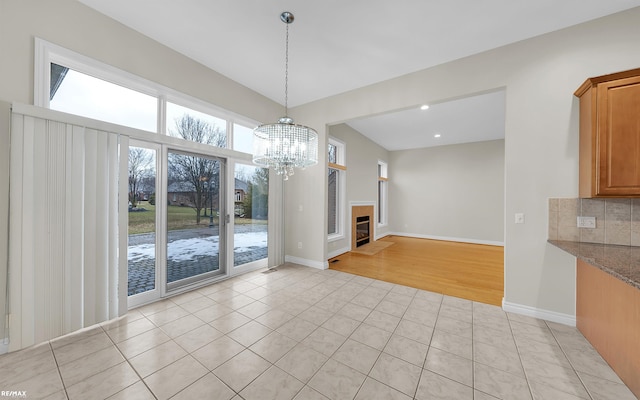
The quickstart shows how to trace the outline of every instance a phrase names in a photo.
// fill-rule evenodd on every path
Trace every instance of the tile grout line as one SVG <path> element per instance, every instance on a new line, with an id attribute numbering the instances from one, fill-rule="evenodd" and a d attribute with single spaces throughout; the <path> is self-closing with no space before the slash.
<path id="1" fill-rule="evenodd" d="M 426 365 L 427 359 L 432 348 L 432 341 L 435 334 L 437 322 L 441 312 L 445 294 L 441 292 L 441 298 L 439 304 L 438 310 L 436 316 L 436 320 L 433 327 L 429 341 L 428 350 L 427 348 L 427 353 L 423 362 L 420 379 L 418 381 L 418 385 L 416 386 L 416 390 L 413 397 L 415 399 L 417 395 L 417 391 L 420 385 L 420 382 Z M 437 375 L 444 376 L 436 373 Z M 428 370 L 431 372 L 435 373 L 435 372 Z"/>
<path id="2" fill-rule="evenodd" d="M 530 394 L 532 399 L 535 399 L 531 385 L 531 380 L 523 362 L 520 349 L 513 330 L 512 321 L 509 316 L 507 312 L 507 318 L 512 337 L 514 341 L 518 355 L 523 371 L 527 385 Z"/>
<path id="3" fill-rule="evenodd" d="M 335 353 L 342 345 L 337 349 L 329 356 L 327 356 L 327 360 L 323 363 L 322 364 L 307 381 L 308 382 L 304 383 L 305 386 L 309 386 L 311 389 L 317 392 L 322 394 L 324 396 L 322 393 L 310 386 L 309 385 L 309 383 L 327 363 L 330 359 L 331 361 L 333 359 L 331 358 Z M 305 338 L 305 339 L 308 337 L 320 328 L 327 320 L 328 322 L 328 319 L 319 325 L 310 333 Z M 330 293 L 324 296 L 324 297 L 313 304 L 312 307 L 317 306 L 318 303 L 326 298 L 330 295 Z M 358 389 L 358 390 L 354 396 L 355 397 L 360 390 L 362 386 L 362 384 Z M 321 284 L 325 282 L 319 282 L 318 284 L 313 286 L 314 287 L 321 285 Z M 337 313 L 337 312 L 333 314 L 334 315 L 338 314 Z M 303 388 L 299 390 L 301 391 L 304 387 L 303 385 Z M 359 326 L 363 323 L 362 321 Z M 336 360 L 335 360 L 333 361 L 340 362 Z M 321 309 L 324 311 L 327 311 L 323 309 Z M 324 355 L 324 353 L 320 353 L 323 355 Z M 357 295 L 353 297 L 355 298 Z M 302 340 L 301 342 L 298 343 L 302 343 Z M 333 292 L 334 291 L 330 292 L 333 293 Z M 330 316 L 329 320 L 331 318 Z M 345 285 L 340 285 L 343 286 Z M 341 308 L 342 309 L 344 306 Z"/>
<path id="4" fill-rule="evenodd" d="M 475 328 L 475 312 L 476 302 L 472 300 L 471 317 L 471 358 L 472 366 L 471 364 L 472 370 L 472 399 L 475 399 L 476 395 L 475 381 L 476 379 L 475 356 L 475 342 L 474 338 Z"/>
<path id="5" fill-rule="evenodd" d="M 307 384 L 313 379 L 313 378 L 331 358 L 329 356 L 327 359 L 317 370 L 306 382 L 303 382 L 296 377 L 290 374 L 289 372 L 285 371 L 284 372 L 301 382 L 303 385 L 300 389 L 300 390 L 296 392 L 293 398 L 295 398 L 304 388 L 308 386 L 313 390 L 317 392 L 317 391 Z M 291 349 L 286 353 L 278 360 L 276 362 L 283 358 L 293 350 L 298 344 L 305 344 L 301 343 L 308 337 L 316 331 L 323 325 L 321 323 L 320 325 L 318 325 L 308 334 Z M 317 306 L 317 303 L 328 296 L 329 295 L 325 295 L 323 298 L 314 303 L 308 308 L 301 312 L 301 313 L 312 307 Z M 314 287 L 318 286 L 324 282 L 326 281 L 322 281 L 312 287 Z M 276 364 L 277 363 L 273 363 L 272 365 L 279 368 L 280 369 Z M 294 318 L 298 318 L 298 317 L 300 313 L 298 315 L 294 315 Z M 311 321 L 307 321 L 303 319 L 304 321 L 309 322 Z"/>
<path id="6" fill-rule="evenodd" d="M 573 363 L 565 351 L 565 350 L 562 345 L 558 340 L 553 330 L 547 323 L 545 320 L 545 324 L 551 333 L 555 341 L 558 345 L 563 354 L 571 366 L 573 372 L 575 373 L 579 380 L 585 390 L 585 391 L 592 400 L 594 399 L 594 397 L 582 378 L 578 373 L 578 372 L 575 368 Z"/>
<path id="7" fill-rule="evenodd" d="M 105 329 L 101 326 L 105 334 L 119 353 L 124 359 L 125 361 L 138 377 L 140 382 L 142 382 L 152 396 L 157 400 L 159 398 L 155 394 L 140 375 L 138 371 L 134 367 L 131 363 L 128 357 L 125 356 L 111 337 L 107 333 Z M 132 386 L 136 384 L 137 382 L 130 385 L 115 393 L 114 395 L 123 391 Z M 146 319 L 146 315 L 142 314 L 144 319 Z M 151 323 L 155 326 L 155 325 L 152 321 L 148 321 Z M 135 335 L 134 337 L 139 335 Z"/>
<path id="8" fill-rule="evenodd" d="M 363 382 L 358 389 L 358 390 L 354 396 L 354 399 L 358 394 L 362 389 L 368 377 L 394 390 L 398 390 L 382 382 L 381 382 L 374 378 L 370 376 L 370 374 L 373 369 L 383 353 L 391 338 L 397 329 L 397 324 L 396 327 L 387 341 L 380 352 L 367 373 L 365 374 L 365 378 Z M 386 297 L 391 291 L 393 289 L 389 289 L 391 290 L 388 290 L 386 295 L 384 296 L 382 300 L 378 301 L 378 302 L 375 307 L 371 309 L 371 311 L 366 315 L 368 316 L 363 319 L 358 326 L 358 327 L 362 325 L 366 319 Z M 406 313 L 407 307 L 403 313 L 402 315 L 403 317 Z M 411 300 L 412 302 L 415 297 L 415 292 Z M 367 287 L 371 287 L 370 283 Z M 415 398 L 415 392 L 414 394 L 413 398 Z M 347 338 L 349 339 L 351 335 Z M 368 345 L 364 344 L 362 344 L 366 346 Z M 356 331 L 354 329 L 354 331 L 352 333 Z M 349 302 L 346 303 L 350 303 L 350 300 Z M 396 304 L 395 301 L 394 304 Z M 402 317 L 399 318 L 402 319 Z M 383 311 L 378 311 L 381 312 Z M 417 391 L 417 386 L 416 389 Z"/>
<path id="9" fill-rule="evenodd" d="M 52 345 L 50 340 L 49 339 L 48 344 L 56 365 L 56 369 L 58 373 L 58 375 L 62 384 L 65 395 L 68 400 L 69 396 L 67 391 L 67 387 L 65 383 L 61 374 L 60 367 Z"/>
<path id="10" fill-rule="evenodd" d="M 239 391 L 235 391 L 233 388 L 229 388 L 239 397 L 243 397 L 239 394 L 243 390 L 256 380 L 265 373 L 272 367 L 278 368 L 278 369 L 291 376 L 298 381 L 302 383 L 302 388 L 301 386 L 300 390 L 295 393 L 294 397 L 298 395 L 304 388 L 306 386 L 308 386 L 308 382 L 306 383 L 301 381 L 296 377 L 283 370 L 279 367 L 276 364 L 277 361 L 282 358 L 286 356 L 289 352 L 293 350 L 293 348 L 291 349 L 277 360 L 276 361 L 276 362 L 272 363 L 250 349 L 249 347 L 245 347 L 245 349 L 250 351 L 254 354 L 263 359 L 270 364 L 270 367 L 269 367 L 248 383 L 241 389 Z M 286 322 L 280 325 L 275 329 L 271 329 L 272 328 L 268 327 L 272 332 L 277 332 L 278 327 L 279 328 L 291 320 L 291 319 Z M 268 311 L 250 320 L 259 323 L 261 323 L 255 320 L 270 311 Z M 313 331 L 308 334 L 305 338 L 309 336 L 319 328 L 323 325 L 321 324 L 316 327 Z M 316 373 L 323 367 L 330 358 L 330 356 L 326 362 L 320 367 Z M 302 341 L 299 341 L 294 348 L 299 344 L 302 344 Z M 284 290 L 284 288 L 279 290 L 273 293 L 275 293 Z M 262 338 L 257 341 L 251 344 L 252 345 L 256 343 L 261 340 L 262 340 Z M 315 374 L 310 377 L 308 381 L 312 379 Z M 321 284 L 321 282 L 316 285 L 312 286 L 314 287 L 317 286 Z M 297 315 L 293 315 L 293 318 L 297 318 Z M 228 332 L 223 335 L 228 336 Z M 329 296 L 327 294 L 323 299 Z M 272 308 L 276 310 L 277 306 Z M 265 285 L 261 285 L 258 287 L 262 287 Z M 220 380 L 225 384 L 224 381 Z M 312 308 L 315 304 L 311 306 Z M 287 336 L 283 334 L 284 336 L 289 337 Z M 213 373 L 213 371 L 210 372 Z M 219 376 L 218 379 L 220 379 Z M 258 301 L 260 300 L 255 300 Z M 262 303 L 265 304 L 267 303 Z M 236 311 L 238 310 L 233 310 Z M 294 340 L 296 339 L 291 339 Z"/>

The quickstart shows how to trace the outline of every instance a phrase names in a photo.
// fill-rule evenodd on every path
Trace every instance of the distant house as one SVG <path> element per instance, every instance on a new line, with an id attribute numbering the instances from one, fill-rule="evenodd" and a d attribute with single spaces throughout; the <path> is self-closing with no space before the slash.
<path id="1" fill-rule="evenodd" d="M 234 212 L 235 216 L 243 217 L 245 213 L 244 206 L 244 201 L 245 197 L 248 193 L 248 183 L 236 178 L 235 177 L 234 204 Z"/>
<path id="2" fill-rule="evenodd" d="M 194 204 L 193 202 L 195 189 L 193 184 L 189 182 L 174 182 L 168 185 L 168 197 L 167 195 L 169 205 L 194 207 Z"/>
<path id="3" fill-rule="evenodd" d="M 193 184 L 186 182 L 174 182 L 168 185 L 168 205 L 193 207 L 194 194 L 195 190 Z M 248 183 L 237 178 L 235 179 L 234 202 L 235 215 L 243 214 L 244 209 L 243 205 L 245 197 L 248 193 Z M 213 196 L 212 202 L 214 205 L 218 203 L 217 194 Z M 217 209 L 217 206 L 212 208 Z"/>

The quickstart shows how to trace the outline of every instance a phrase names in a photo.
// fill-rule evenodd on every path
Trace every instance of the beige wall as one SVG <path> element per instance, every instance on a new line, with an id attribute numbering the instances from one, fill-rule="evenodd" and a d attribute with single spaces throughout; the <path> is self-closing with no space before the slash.
<path id="1" fill-rule="evenodd" d="M 578 104 L 572 93 L 587 77 L 640 67 L 640 7 L 628 11 L 452 62 L 298 107 L 293 110 L 296 119 L 325 132 L 325 125 L 349 120 L 354 118 L 505 88 L 506 94 L 505 181 L 505 301 L 525 309 L 548 311 L 563 316 L 575 316 L 575 258 L 546 243 L 547 233 L 547 199 L 551 197 L 576 197 L 578 181 Z M 317 218 L 287 220 L 287 229 L 296 236 L 307 235 L 314 245 L 301 250 L 295 249 L 295 238 L 287 237 L 287 253 L 319 262 L 326 260 L 327 248 L 324 236 L 326 225 L 322 220 L 324 215 L 319 213 Z M 286 194 L 291 198 L 308 200 L 312 209 L 324 210 L 326 205 L 324 193 L 326 174 L 323 168 L 311 168 L 296 177 L 286 188 Z M 525 213 L 526 224 L 514 224 L 514 213 Z"/>
<path id="2" fill-rule="evenodd" d="M 333 241 L 328 243 L 328 254 L 332 255 L 337 251 L 348 250 L 351 242 L 350 229 L 350 202 L 367 202 L 377 204 L 377 169 L 378 161 L 389 163 L 389 152 L 346 124 L 339 124 L 329 127 L 329 136 L 339 140 L 345 143 L 346 155 L 346 203 L 346 237 L 341 240 Z M 375 226 L 375 237 L 385 236 L 389 231 L 388 226 L 379 226 Z"/>
<path id="3" fill-rule="evenodd" d="M 10 119 L 10 102 L 33 104 L 34 68 L 34 38 L 38 37 L 71 50 L 216 105 L 223 108 L 258 121 L 269 121 L 282 114 L 282 107 L 260 95 L 112 20 L 73 0 L 0 0 L 0 52 L 3 60 L 0 64 L 0 315 L 0 351 L 4 334 L 5 281 L 7 266 L 8 162 Z"/>
<path id="4" fill-rule="evenodd" d="M 423 236 L 481 243 L 500 244 L 504 241 L 504 140 L 488 141 L 391 152 L 389 173 L 390 217 L 392 232 L 411 236 Z"/>

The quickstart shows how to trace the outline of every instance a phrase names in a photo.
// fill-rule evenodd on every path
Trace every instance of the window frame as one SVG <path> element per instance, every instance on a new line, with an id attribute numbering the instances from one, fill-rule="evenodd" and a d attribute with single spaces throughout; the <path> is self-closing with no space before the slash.
<path id="1" fill-rule="evenodd" d="M 376 219 L 377 227 L 384 227 L 388 225 L 388 163 L 378 159 L 377 166 L 378 171 L 377 174 L 377 211 Z"/>
<path id="2" fill-rule="evenodd" d="M 35 42 L 34 69 L 34 105 L 45 108 L 50 108 L 49 92 L 51 75 L 51 63 L 58 64 L 84 74 L 157 98 L 157 116 L 156 129 L 154 133 L 168 137 L 166 118 L 166 103 L 169 102 L 207 114 L 226 121 L 226 128 L 227 142 L 225 149 L 244 155 L 250 154 L 233 150 L 233 125 L 237 124 L 245 127 L 258 126 L 259 122 L 217 106 L 197 98 L 175 90 L 144 78 L 75 52 L 40 38 L 36 37 Z M 238 157 L 244 159 L 247 157 Z"/>
<path id="3" fill-rule="evenodd" d="M 93 59 L 36 37 L 35 42 L 34 67 L 34 106 L 50 109 L 49 95 L 50 91 L 51 63 L 58 64 L 84 74 L 157 98 L 157 123 L 155 132 L 143 130 L 106 121 L 93 119 L 77 114 L 67 114 L 70 119 L 82 124 L 89 123 L 104 127 L 108 130 L 125 132 L 131 141 L 142 142 L 159 147 L 160 151 L 157 156 L 157 163 L 161 159 L 166 159 L 168 150 L 181 151 L 189 153 L 193 152 L 226 160 L 226 202 L 234 198 L 233 169 L 237 163 L 252 165 L 252 157 L 250 153 L 233 150 L 233 125 L 237 124 L 245 127 L 258 126 L 259 122 L 219 107 L 212 104 Z M 166 134 L 166 105 L 167 101 L 226 120 L 227 130 L 227 146 L 223 148 L 177 138 Z M 225 277 L 231 277 L 243 272 L 247 272 L 266 267 L 272 251 L 269 244 L 269 257 L 264 259 L 233 268 L 233 247 L 227 248 L 227 266 Z M 161 181 L 156 186 L 156 192 L 166 191 L 164 180 L 167 174 L 166 165 L 162 165 L 157 171 L 157 178 Z M 190 289 L 186 288 L 169 291 L 166 285 L 160 284 L 160 296 L 153 301 Z M 272 199 L 277 193 L 274 185 L 269 185 L 269 198 Z M 233 232 L 235 219 L 231 218 L 231 222 L 227 226 L 228 232 Z M 166 226 L 166 217 L 160 213 L 161 222 L 155 226 Z M 162 249 L 166 248 L 166 238 L 161 238 L 158 246 Z M 134 308 L 136 303 L 128 295 L 128 308 Z M 268 241 L 275 240 L 270 227 Z M 230 207 L 227 211 L 232 216 L 233 211 Z M 269 200 L 269 207 L 273 206 Z"/>
<path id="4" fill-rule="evenodd" d="M 346 210 L 346 147 L 345 143 L 332 137 L 328 137 L 328 145 L 332 145 L 336 147 L 336 163 L 331 163 L 327 161 L 327 168 L 337 171 L 337 175 L 338 183 L 336 188 L 337 192 L 336 197 L 336 210 L 337 214 L 336 228 L 336 232 L 329 234 L 327 231 L 327 239 L 329 242 L 344 239 L 346 236 L 345 232 Z M 327 184 L 327 214 L 329 205 L 328 200 L 328 181 Z"/>

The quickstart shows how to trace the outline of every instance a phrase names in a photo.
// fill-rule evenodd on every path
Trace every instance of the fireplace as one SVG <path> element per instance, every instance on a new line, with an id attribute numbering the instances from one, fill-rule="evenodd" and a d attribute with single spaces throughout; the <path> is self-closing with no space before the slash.
<path id="1" fill-rule="evenodd" d="M 369 243 L 370 239 L 370 218 L 367 214 L 366 216 L 361 216 L 356 218 L 356 248 L 363 245 Z"/>
<path id="2" fill-rule="evenodd" d="M 354 249 L 363 245 L 374 242 L 375 235 L 374 212 L 374 205 L 352 205 L 351 212 L 351 249 Z"/>

